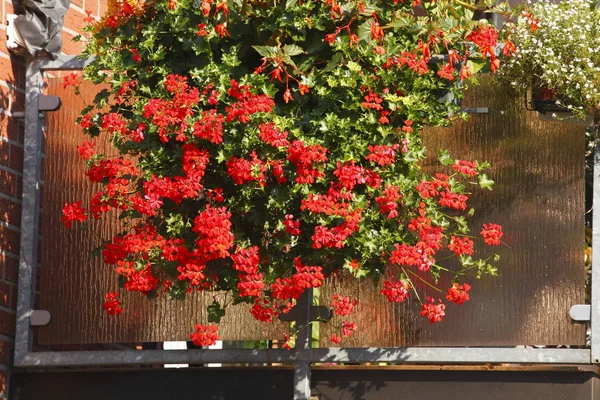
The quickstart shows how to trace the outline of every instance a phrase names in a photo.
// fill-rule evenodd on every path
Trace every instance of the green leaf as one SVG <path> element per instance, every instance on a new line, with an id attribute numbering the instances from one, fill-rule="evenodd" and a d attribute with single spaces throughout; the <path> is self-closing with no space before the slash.
<path id="1" fill-rule="evenodd" d="M 487 10 L 487 12 L 497 14 L 510 14 L 512 10 L 509 3 L 507 2 L 502 2 Z"/>
<path id="2" fill-rule="evenodd" d="M 252 46 L 262 57 L 271 58 L 275 57 L 277 54 L 279 49 L 277 47 L 273 46 Z"/>
<path id="3" fill-rule="evenodd" d="M 335 53 L 332 57 L 331 59 L 324 69 L 324 72 L 332 71 L 334 69 L 339 65 L 341 60 L 343 56 L 342 53 Z"/>
<path id="4" fill-rule="evenodd" d="M 489 177 L 485 174 L 483 174 L 479 176 L 479 183 L 480 187 L 485 189 L 492 190 L 494 183 L 494 181 L 488 178 Z"/>
<path id="5" fill-rule="evenodd" d="M 297 0 L 287 0 L 285 5 L 285 9 L 288 10 L 295 6 L 297 4 Z"/>
<path id="6" fill-rule="evenodd" d="M 471 73 L 475 74 L 477 73 L 487 65 L 487 60 L 470 60 L 468 61 L 467 62 L 467 66 L 471 71 Z"/>
<path id="7" fill-rule="evenodd" d="M 441 164 L 445 166 L 451 165 L 455 163 L 455 160 L 451 158 L 449 151 L 445 149 L 441 149 L 438 158 Z"/>
<path id="8" fill-rule="evenodd" d="M 360 40 L 370 42 L 368 43 L 372 42 L 371 29 L 374 23 L 374 20 L 370 19 L 358 26 L 357 34 Z"/>
<path id="9" fill-rule="evenodd" d="M 343 268 L 349 271 L 354 277 L 358 279 L 366 276 L 369 274 L 370 270 L 361 268 L 355 268 L 351 265 L 351 260 L 346 260 L 344 265 Z"/>
<path id="10" fill-rule="evenodd" d="M 300 46 L 293 44 L 289 45 L 285 45 L 283 49 L 284 53 L 288 56 L 290 57 L 298 55 L 305 53 L 303 49 Z M 258 46 L 253 46 L 256 47 Z"/>
<path id="11" fill-rule="evenodd" d="M 93 257 L 100 257 L 102 252 L 103 247 L 101 246 L 93 249 L 90 254 L 92 258 Z"/>
<path id="12" fill-rule="evenodd" d="M 216 323 L 220 323 L 220 321 L 225 314 L 225 310 L 221 307 L 220 303 L 215 300 L 212 304 L 207 307 L 208 317 L 208 322 Z"/>

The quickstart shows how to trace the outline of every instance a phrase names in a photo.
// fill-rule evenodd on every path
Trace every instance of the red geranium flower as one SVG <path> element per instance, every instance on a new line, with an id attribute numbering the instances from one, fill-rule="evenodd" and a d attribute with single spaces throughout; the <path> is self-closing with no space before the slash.
<path id="1" fill-rule="evenodd" d="M 496 246 L 500 245 L 502 236 L 503 236 L 502 228 L 499 224 L 490 223 L 488 224 L 483 224 L 483 228 L 481 232 L 480 232 L 483 238 L 485 243 L 490 246 Z"/>

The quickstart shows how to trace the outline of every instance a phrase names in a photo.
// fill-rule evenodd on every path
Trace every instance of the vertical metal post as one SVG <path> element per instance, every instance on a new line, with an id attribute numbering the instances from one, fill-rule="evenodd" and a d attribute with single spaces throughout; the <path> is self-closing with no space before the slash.
<path id="1" fill-rule="evenodd" d="M 592 235 L 592 256 L 591 299 L 591 363 L 600 363 L 600 144 L 596 144 L 594 156 L 593 181 Z M 598 124 L 600 121 L 595 121 L 596 137 L 600 128 Z"/>
<path id="2" fill-rule="evenodd" d="M 22 208 L 18 288 L 18 294 L 15 347 L 15 363 L 22 359 L 32 348 L 32 333 L 30 325 L 30 314 L 34 306 L 35 294 L 35 272 L 37 264 L 39 211 L 39 186 L 41 166 L 42 129 L 39 114 L 39 100 L 43 78 L 37 59 L 29 56 L 27 60 L 26 79 L 24 152 L 22 191 Z"/>
<path id="3" fill-rule="evenodd" d="M 313 289 L 307 289 L 300 297 L 296 306 L 302 312 L 296 320 L 296 328 L 301 329 L 296 338 L 296 343 L 295 347 L 297 356 L 294 366 L 294 400 L 310 400 L 311 396 L 311 375 L 310 350 L 312 342 L 312 324 L 310 324 L 310 310 L 312 305 L 313 293 Z"/>

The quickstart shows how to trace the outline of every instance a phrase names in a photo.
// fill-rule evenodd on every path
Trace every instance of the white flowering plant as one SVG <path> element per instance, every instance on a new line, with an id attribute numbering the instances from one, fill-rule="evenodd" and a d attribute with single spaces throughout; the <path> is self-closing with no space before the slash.
<path id="1" fill-rule="evenodd" d="M 515 11 L 515 18 L 508 26 L 510 37 L 505 46 L 512 46 L 503 54 L 509 54 L 501 65 L 497 78 L 502 83 L 507 83 L 520 94 L 526 93 L 533 86 L 533 94 L 542 100 L 555 99 L 556 104 L 572 112 L 574 117 L 583 118 L 589 113 L 597 114 L 600 109 L 600 10 L 597 6 L 599 0 L 564 0 L 556 5 L 547 0 L 542 0 L 534 4 L 525 6 Z"/>

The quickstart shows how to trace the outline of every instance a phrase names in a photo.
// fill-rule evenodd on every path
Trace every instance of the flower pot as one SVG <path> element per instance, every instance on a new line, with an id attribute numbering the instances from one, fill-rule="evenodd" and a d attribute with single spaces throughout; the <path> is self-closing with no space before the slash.
<path id="1" fill-rule="evenodd" d="M 530 103 L 533 110 L 538 112 L 538 115 L 541 120 L 547 120 L 564 121 L 577 124 L 589 125 L 594 121 L 590 114 L 585 118 L 574 118 L 572 111 L 568 108 L 559 104 L 560 97 L 556 94 L 554 90 L 542 87 L 537 87 L 534 85 L 531 91 L 532 97 Z"/>
<path id="2" fill-rule="evenodd" d="M 531 94 L 532 96 L 530 104 L 533 110 L 537 111 L 544 114 L 550 112 L 550 113 L 563 112 L 569 112 L 569 109 L 560 105 L 559 102 L 559 98 L 553 89 L 548 88 L 540 86 L 534 82 L 532 86 Z"/>

